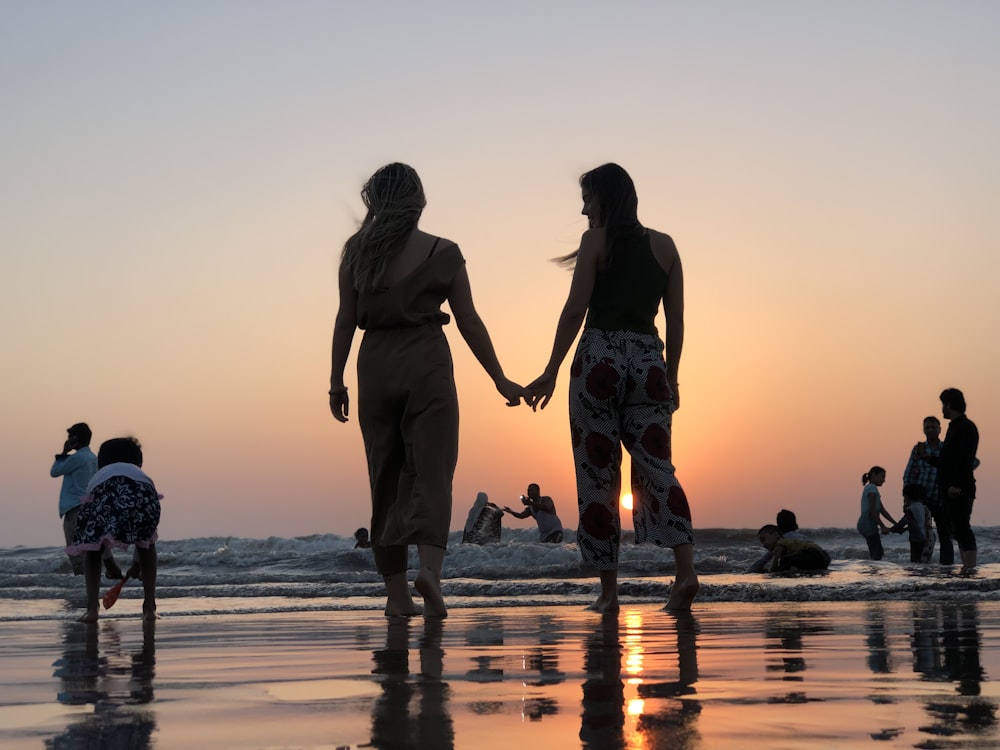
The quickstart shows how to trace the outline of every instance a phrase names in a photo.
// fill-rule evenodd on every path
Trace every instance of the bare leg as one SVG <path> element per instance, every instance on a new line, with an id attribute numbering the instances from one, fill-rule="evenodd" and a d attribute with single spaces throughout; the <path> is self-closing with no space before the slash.
<path id="1" fill-rule="evenodd" d="M 663 610 L 670 611 L 689 611 L 700 586 L 694 566 L 694 549 L 693 544 L 683 544 L 674 548 L 676 573 L 668 601 Z"/>
<path id="2" fill-rule="evenodd" d="M 404 616 L 409 617 L 421 614 L 421 610 L 412 599 L 406 573 L 402 572 L 383 576 L 387 594 L 387 602 L 384 612 L 386 617 Z"/>
<path id="3" fill-rule="evenodd" d="M 97 623 L 99 608 L 99 593 L 102 563 L 102 555 L 100 551 L 87 551 L 83 555 L 84 574 L 86 589 L 87 608 L 85 614 L 77 619 L 81 622 Z"/>
<path id="4" fill-rule="evenodd" d="M 157 616 L 155 599 L 157 575 L 157 553 L 154 543 L 147 549 L 137 547 L 136 550 L 142 575 L 142 581 L 144 594 L 143 607 L 143 619 L 148 620 L 155 620 Z"/>
<path id="5" fill-rule="evenodd" d="M 590 605 L 588 609 L 604 614 L 614 614 L 619 611 L 619 607 L 617 577 L 617 570 L 599 571 L 601 586 L 601 594 L 594 604 Z"/>
<path id="6" fill-rule="evenodd" d="M 121 580 L 123 576 L 122 572 L 116 561 L 111 547 L 105 547 L 102 551 L 102 557 L 105 569 L 105 573 L 107 578 L 116 582 Z"/>
<path id="7" fill-rule="evenodd" d="M 960 552 L 963 564 L 963 572 L 972 572 L 975 570 L 977 563 L 977 550 L 973 549 L 974 550 L 962 550 Z"/>
<path id="8" fill-rule="evenodd" d="M 443 560 L 445 552 L 444 548 L 431 545 L 420 544 L 418 548 L 420 563 L 420 568 L 414 583 L 415 587 L 424 599 L 424 617 L 447 617 L 447 610 L 441 592 L 440 582 Z"/>

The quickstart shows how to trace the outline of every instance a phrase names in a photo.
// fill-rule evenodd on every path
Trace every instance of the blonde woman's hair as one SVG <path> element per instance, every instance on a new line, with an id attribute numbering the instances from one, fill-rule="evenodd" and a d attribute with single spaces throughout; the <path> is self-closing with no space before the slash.
<path id="1" fill-rule="evenodd" d="M 362 187 L 361 194 L 367 212 L 358 231 L 345 242 L 341 260 L 351 272 L 357 291 L 371 291 L 380 285 L 389 261 L 401 249 L 410 233 L 415 229 L 426 204 L 426 200 L 420 179 L 413 167 L 400 163 L 391 163 L 377 170 Z"/>

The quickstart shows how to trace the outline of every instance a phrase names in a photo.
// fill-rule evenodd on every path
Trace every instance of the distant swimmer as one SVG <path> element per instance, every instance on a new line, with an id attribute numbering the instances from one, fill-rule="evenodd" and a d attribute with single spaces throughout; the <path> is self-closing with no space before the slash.
<path id="1" fill-rule="evenodd" d="M 356 540 L 355 549 L 362 548 L 371 548 L 372 544 L 369 538 L 369 533 L 367 528 L 362 527 L 355 530 L 354 537 Z"/>

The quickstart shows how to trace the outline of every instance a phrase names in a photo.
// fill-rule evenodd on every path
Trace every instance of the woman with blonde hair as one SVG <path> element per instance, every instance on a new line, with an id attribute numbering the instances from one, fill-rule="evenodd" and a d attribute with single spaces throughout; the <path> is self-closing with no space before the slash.
<path id="1" fill-rule="evenodd" d="M 418 223 L 426 202 L 420 178 L 412 167 L 394 162 L 375 171 L 360 193 L 368 211 L 358 231 L 345 242 L 339 270 L 340 301 L 333 332 L 329 407 L 336 421 L 347 422 L 350 402 L 343 375 L 356 329 L 365 330 L 358 354 L 358 413 L 367 458 L 372 498 L 371 540 L 376 566 L 386 583 L 386 616 L 413 616 L 421 612 L 411 597 L 407 576 L 408 545 L 416 545 L 421 565 L 413 584 L 424 600 L 423 615 L 442 618 L 448 614 L 441 592 L 441 572 L 451 519 L 453 478 L 458 452 L 458 404 L 450 350 L 442 328 L 451 319 L 440 307 L 447 300 L 460 334 L 510 406 L 519 405 L 522 388 L 505 377 L 487 330 L 475 308 L 465 262 L 457 243 L 419 230 Z"/>

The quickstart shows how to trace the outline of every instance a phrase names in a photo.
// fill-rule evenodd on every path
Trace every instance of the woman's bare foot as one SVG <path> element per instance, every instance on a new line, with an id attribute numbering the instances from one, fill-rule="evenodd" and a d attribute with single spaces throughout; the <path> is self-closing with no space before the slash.
<path id="1" fill-rule="evenodd" d="M 422 608 L 411 600 L 407 603 L 399 603 L 387 602 L 384 612 L 384 617 L 413 617 L 422 615 Z"/>
<path id="2" fill-rule="evenodd" d="M 603 614 L 617 614 L 620 609 L 619 603 L 617 597 L 607 597 L 602 594 L 595 602 L 587 607 L 588 610 L 597 612 Z"/>
<path id="3" fill-rule="evenodd" d="M 142 609 L 144 621 L 153 621 L 157 619 L 156 606 L 155 602 L 150 603 L 144 602 Z"/>
<path id="4" fill-rule="evenodd" d="M 441 592 L 439 579 L 429 568 L 423 567 L 418 573 L 414 582 L 414 586 L 419 594 L 423 597 L 424 604 L 423 613 L 425 617 L 445 618 L 448 614 Z"/>
<path id="5" fill-rule="evenodd" d="M 78 622 L 87 623 L 96 623 L 98 620 L 98 610 L 95 608 L 91 609 L 88 609 L 82 616 L 77 619 Z"/>
<path id="6" fill-rule="evenodd" d="M 682 611 L 690 611 L 692 603 L 700 588 L 700 584 L 697 577 L 684 579 L 675 579 L 667 603 L 663 609 L 665 611 L 675 612 Z"/>

